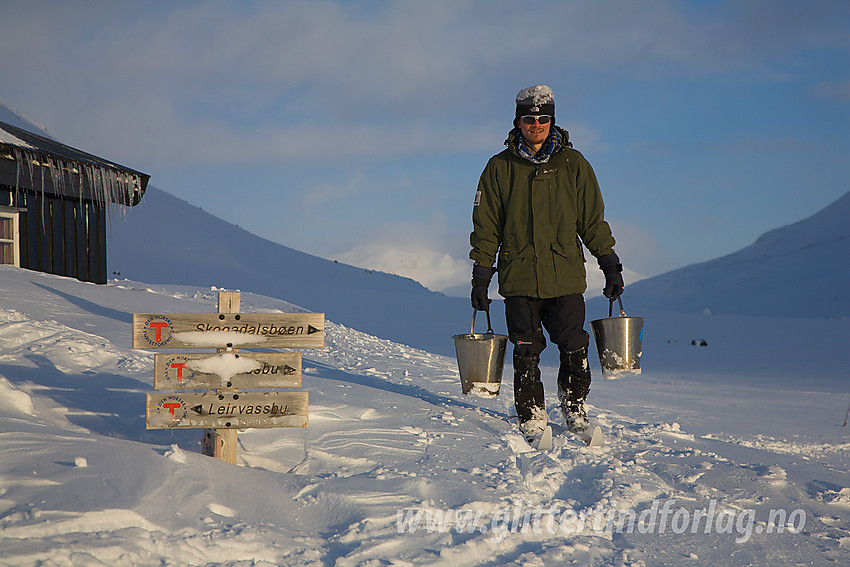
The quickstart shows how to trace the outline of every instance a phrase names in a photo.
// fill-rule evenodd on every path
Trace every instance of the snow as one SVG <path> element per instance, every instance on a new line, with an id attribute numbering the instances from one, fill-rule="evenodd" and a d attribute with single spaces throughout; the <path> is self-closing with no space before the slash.
<path id="1" fill-rule="evenodd" d="M 499 395 L 501 388 L 501 382 L 472 382 L 470 390 L 467 395 L 484 398 L 491 398 Z"/>
<path id="2" fill-rule="evenodd" d="M 850 441 L 841 425 L 849 396 L 840 349 L 849 332 L 847 321 L 648 312 L 642 374 L 607 383 L 595 363 L 589 414 L 605 430 L 606 446 L 591 449 L 565 430 L 555 405 L 554 368 L 543 368 L 555 447 L 549 452 L 532 452 L 515 427 L 508 367 L 500 395 L 489 399 L 462 395 L 455 359 L 375 337 L 328 320 L 326 348 L 304 350 L 304 387 L 311 396 L 308 428 L 240 431 L 238 467 L 199 454 L 200 430 L 145 431 L 144 394 L 152 391 L 153 354 L 129 349 L 131 312 L 214 312 L 217 293 L 211 289 L 116 280 L 104 286 L 6 267 L 0 269 L 0 336 L 5 337 L 0 360 L 0 548 L 4 565 L 541 565 L 575 563 L 595 565 L 843 563 L 850 557 Z M 294 310 L 286 302 L 243 290 L 242 312 Z M 708 336 L 709 348 L 691 347 L 691 336 Z M 787 352 L 809 353 L 791 364 Z"/>
<path id="3" fill-rule="evenodd" d="M 236 355 L 237 354 L 225 352 L 216 357 L 212 357 L 199 360 L 189 361 L 187 365 L 189 369 L 205 373 L 217 375 L 221 378 L 221 383 L 224 384 L 231 378 L 236 375 L 244 373 L 248 373 L 262 368 L 262 364 L 258 361 Z M 225 343 L 220 343 L 212 345 L 214 347 Z"/>
<path id="4" fill-rule="evenodd" d="M 267 337 L 255 335 L 247 336 L 243 333 L 235 331 L 188 331 L 184 332 L 176 332 L 172 335 L 183 344 L 192 345 L 198 348 L 214 348 L 229 344 L 233 347 L 238 347 L 241 345 L 250 345 L 264 342 Z"/>
<path id="5" fill-rule="evenodd" d="M 522 89 L 516 96 L 516 102 L 526 101 L 530 100 L 534 106 L 541 106 L 548 103 L 549 104 L 554 103 L 554 94 L 551 88 L 545 85 L 540 84 Z"/>
<path id="6" fill-rule="evenodd" d="M 146 215 L 180 215 L 191 240 L 170 242 L 163 254 L 178 270 L 155 269 L 151 241 L 123 242 L 120 260 L 126 276 L 102 286 L 0 265 L 0 561 L 4 566 L 245 565 L 259 566 L 506 565 L 817 565 L 850 563 L 850 429 L 842 426 L 850 398 L 845 357 L 850 321 L 838 308 L 825 317 L 819 309 L 821 286 L 796 296 L 794 314 L 778 303 L 775 311 L 751 313 L 747 291 L 740 291 L 740 306 L 717 290 L 728 285 L 725 263 L 684 282 L 707 303 L 691 308 L 673 298 L 674 308 L 663 309 L 674 274 L 651 281 L 623 299 L 631 311 L 646 319 L 640 374 L 606 382 L 591 349 L 593 381 L 587 413 L 603 429 L 606 444 L 593 449 L 565 430 L 557 405 L 554 364 L 544 364 L 548 420 L 555 432 L 551 451 L 533 451 L 516 428 L 509 366 L 498 397 L 463 396 L 450 336 L 469 327 L 468 299 L 460 305 L 404 280 L 315 260 L 294 251 L 280 250 L 246 274 L 244 263 L 263 259 L 243 247 L 260 240 L 155 192 Z M 153 392 L 153 351 L 131 350 L 131 313 L 214 313 L 218 288 L 241 288 L 241 312 L 325 311 L 326 347 L 303 350 L 303 388 L 309 392 L 309 426 L 240 430 L 236 467 L 200 454 L 200 430 L 145 430 L 145 394 Z M 842 233 L 845 216 L 827 211 L 819 217 L 825 241 L 811 240 L 806 252 L 838 282 L 850 275 L 830 244 Z M 779 228 L 761 260 L 773 270 L 785 263 L 785 278 L 771 280 L 770 295 L 800 290 L 796 256 Z M 588 320 L 608 312 L 605 299 L 588 303 Z M 386 293 L 394 307 L 364 310 L 369 289 L 376 306 Z M 415 314 L 416 332 L 397 324 L 405 310 Z M 189 248 L 213 241 L 220 254 L 210 256 Z M 234 370 L 224 354 L 213 368 L 220 374 Z M 298 259 L 298 271 L 274 259 Z M 382 339 L 360 327 L 361 322 L 385 335 Z M 458 309 L 456 325 L 442 316 Z M 691 346 L 694 339 L 706 339 L 707 347 Z M 405 340 L 390 340 L 396 328 Z"/>
<path id="7" fill-rule="evenodd" d="M 0 375 L 0 406 L 12 412 L 17 412 L 29 415 L 33 415 L 33 404 L 30 396 L 24 392 L 17 389 L 5 378 Z"/>
<path id="8" fill-rule="evenodd" d="M 31 145 L 16 137 L 2 128 L 0 128 L 0 144 L 8 144 L 19 147 L 24 148 L 31 149 L 35 149 Z"/>

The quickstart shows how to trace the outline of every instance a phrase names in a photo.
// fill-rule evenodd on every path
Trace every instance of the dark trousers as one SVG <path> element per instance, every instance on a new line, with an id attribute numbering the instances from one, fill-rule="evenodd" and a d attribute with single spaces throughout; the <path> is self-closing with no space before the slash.
<path id="1" fill-rule="evenodd" d="M 561 350 L 573 351 L 589 347 L 589 334 L 584 330 L 585 316 L 585 304 L 582 294 L 572 294 L 555 298 L 541 299 L 519 296 L 505 298 L 506 319 L 510 340 L 514 345 L 514 352 L 521 356 L 532 354 L 540 354 L 546 346 L 546 340 L 543 331 L 543 327 L 547 331 L 552 342 L 559 346 Z"/>
<path id="2" fill-rule="evenodd" d="M 539 354 L 547 347 L 543 329 L 547 331 L 551 341 L 559 346 L 561 366 L 558 378 L 559 387 L 570 397 L 585 398 L 590 386 L 589 370 L 574 376 L 582 366 L 587 367 L 586 362 L 589 334 L 584 330 L 585 306 L 582 294 L 573 294 L 549 299 L 539 299 L 521 296 L 505 298 L 506 319 L 510 341 L 514 344 L 514 394 L 517 413 L 520 423 L 531 419 L 535 407 L 545 409 L 543 386 L 538 368 Z"/>

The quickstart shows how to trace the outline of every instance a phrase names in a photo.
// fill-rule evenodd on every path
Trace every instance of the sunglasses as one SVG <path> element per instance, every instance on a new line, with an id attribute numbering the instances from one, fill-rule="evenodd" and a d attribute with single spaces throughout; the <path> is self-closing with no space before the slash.
<path id="1" fill-rule="evenodd" d="M 530 125 L 536 122 L 540 124 L 546 124 L 550 122 L 552 116 L 546 115 L 525 115 L 520 117 L 523 124 Z"/>

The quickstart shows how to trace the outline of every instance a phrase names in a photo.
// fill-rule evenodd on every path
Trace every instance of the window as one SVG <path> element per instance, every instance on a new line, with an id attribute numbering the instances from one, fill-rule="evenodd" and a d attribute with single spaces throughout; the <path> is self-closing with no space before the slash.
<path id="1" fill-rule="evenodd" d="M 19 253 L 19 213 L 15 212 L 9 212 L 0 210 L 0 264 L 16 266 L 20 266 Z"/>

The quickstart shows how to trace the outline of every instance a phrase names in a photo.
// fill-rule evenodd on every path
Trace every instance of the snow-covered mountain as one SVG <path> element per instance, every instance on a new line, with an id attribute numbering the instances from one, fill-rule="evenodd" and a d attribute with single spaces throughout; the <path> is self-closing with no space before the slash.
<path id="1" fill-rule="evenodd" d="M 375 335 L 442 354 L 453 353 L 452 336 L 469 328 L 472 311 L 468 299 L 448 297 L 428 290 L 413 280 L 394 275 L 359 268 L 306 254 L 259 237 L 150 185 L 141 203 L 113 217 L 107 248 L 109 269 L 116 277 L 161 284 L 175 283 L 247 290 L 273 297 L 283 298 L 310 311 L 326 313 L 330 319 Z"/>
<path id="2" fill-rule="evenodd" d="M 0 122 L 4 122 L 13 126 L 24 129 L 37 134 L 50 138 L 52 138 L 45 127 L 29 117 L 12 108 L 0 101 Z"/>
<path id="3" fill-rule="evenodd" d="M 850 192 L 819 212 L 802 221 L 770 231 L 757 239 L 755 243 L 732 254 L 706 262 L 692 265 L 629 285 L 625 299 L 634 311 L 656 309 L 690 312 L 701 312 L 707 309 L 718 314 L 827 318 L 850 317 L 850 296 L 844 284 L 850 277 Z"/>

